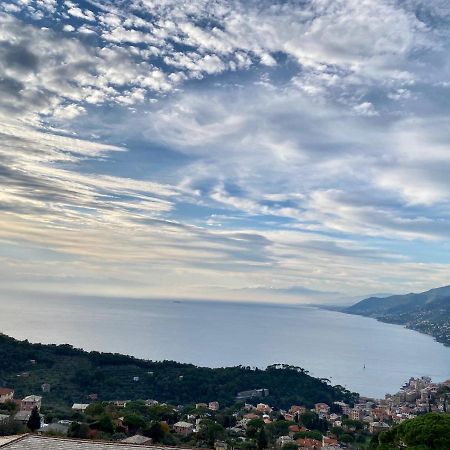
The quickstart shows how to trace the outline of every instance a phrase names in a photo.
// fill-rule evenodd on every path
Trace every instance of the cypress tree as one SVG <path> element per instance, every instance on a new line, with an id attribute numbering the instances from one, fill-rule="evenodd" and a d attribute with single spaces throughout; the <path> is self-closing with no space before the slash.
<path id="1" fill-rule="evenodd" d="M 27 423 L 27 427 L 33 432 L 40 428 L 41 424 L 41 418 L 37 407 L 36 406 L 32 409 L 30 417 Z"/>

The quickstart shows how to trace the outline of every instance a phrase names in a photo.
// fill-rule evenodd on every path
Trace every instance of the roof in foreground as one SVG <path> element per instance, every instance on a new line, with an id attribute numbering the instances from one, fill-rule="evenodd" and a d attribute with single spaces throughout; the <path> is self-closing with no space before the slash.
<path id="1" fill-rule="evenodd" d="M 126 444 L 117 442 L 95 441 L 76 439 L 54 437 L 31 435 L 26 435 L 24 436 L 19 436 L 14 441 L 4 444 L 5 445 L 0 444 L 0 448 L 6 450 L 117 450 L 134 450 L 139 449 L 143 450 L 147 449 L 156 450 L 175 450 L 175 447 L 161 447 L 149 445 L 140 445 Z"/>

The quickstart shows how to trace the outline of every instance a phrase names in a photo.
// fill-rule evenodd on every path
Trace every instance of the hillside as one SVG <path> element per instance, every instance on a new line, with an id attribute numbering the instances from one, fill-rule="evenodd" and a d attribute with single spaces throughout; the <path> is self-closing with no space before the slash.
<path id="1" fill-rule="evenodd" d="M 372 317 L 385 322 L 404 325 L 408 328 L 433 336 L 437 341 L 450 346 L 450 286 L 445 286 L 420 293 L 411 293 L 404 295 L 395 295 L 383 298 L 375 297 L 371 297 L 363 300 L 345 309 L 344 312 L 354 314 Z"/>
<path id="2" fill-rule="evenodd" d="M 170 361 L 156 362 L 138 359 L 128 356 L 95 352 L 88 352 L 65 345 L 52 345 L 32 344 L 26 341 L 18 341 L 0 333 L 0 385 L 15 388 L 17 398 L 33 393 L 44 396 L 44 404 L 54 407 L 66 407 L 75 402 L 89 402 L 86 397 L 90 394 L 97 394 L 99 400 L 121 400 L 153 399 L 177 405 L 216 400 L 225 406 L 233 404 L 237 393 L 242 390 L 261 388 L 269 389 L 270 395 L 264 399 L 276 407 L 286 407 L 292 404 L 304 404 L 310 406 L 317 402 L 325 402 L 329 404 L 337 400 L 353 401 L 357 396 L 339 386 L 333 387 L 326 381 L 309 376 L 303 369 L 289 366 L 271 366 L 264 370 L 254 369 L 247 367 L 207 368 Z M 51 392 L 41 394 L 41 384 L 45 382 L 51 384 Z M 139 377 L 139 381 L 134 381 L 133 377 Z"/>

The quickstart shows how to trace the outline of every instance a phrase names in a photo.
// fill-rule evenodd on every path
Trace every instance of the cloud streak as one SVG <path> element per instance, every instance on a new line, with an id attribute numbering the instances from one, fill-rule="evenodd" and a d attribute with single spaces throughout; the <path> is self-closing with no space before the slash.
<path id="1" fill-rule="evenodd" d="M 164 296 L 250 300 L 328 301 L 379 292 L 420 290 L 448 283 L 450 212 L 448 106 L 449 16 L 445 2 L 352 0 L 294 2 L 141 0 L 40 2 L 11 0 L 0 4 L 0 255 L 6 268 L 1 280 L 8 292 L 76 292 L 89 295 Z"/>

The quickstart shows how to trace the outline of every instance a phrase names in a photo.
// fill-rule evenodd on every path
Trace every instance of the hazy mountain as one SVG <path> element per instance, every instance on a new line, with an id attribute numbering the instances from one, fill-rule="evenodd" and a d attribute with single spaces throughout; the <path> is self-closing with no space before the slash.
<path id="1" fill-rule="evenodd" d="M 383 298 L 377 297 L 371 297 L 363 300 L 345 309 L 344 312 L 354 314 L 373 317 L 386 322 L 401 324 L 407 327 L 433 336 L 440 342 L 450 346 L 450 286 L 445 286 L 420 293 L 411 293 L 403 295 L 394 295 Z"/>

